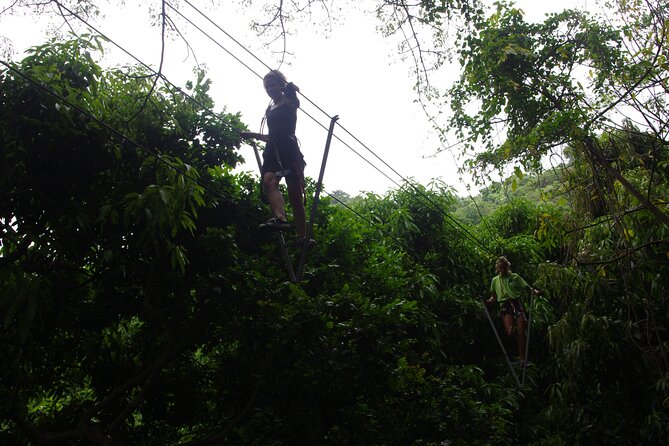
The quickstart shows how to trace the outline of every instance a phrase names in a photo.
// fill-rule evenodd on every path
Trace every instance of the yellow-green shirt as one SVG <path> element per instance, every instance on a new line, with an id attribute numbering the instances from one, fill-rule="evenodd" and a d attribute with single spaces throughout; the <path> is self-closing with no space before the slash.
<path id="1" fill-rule="evenodd" d="M 501 276 L 499 274 L 492 279 L 490 287 L 490 292 L 495 294 L 499 302 L 503 302 L 509 299 L 516 299 L 520 297 L 522 291 L 529 286 L 524 279 L 515 273 L 510 273 L 506 276 Z"/>

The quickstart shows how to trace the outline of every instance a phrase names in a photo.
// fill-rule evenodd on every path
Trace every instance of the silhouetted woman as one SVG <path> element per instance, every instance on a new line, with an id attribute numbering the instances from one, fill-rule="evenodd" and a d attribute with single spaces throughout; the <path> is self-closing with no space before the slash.
<path id="1" fill-rule="evenodd" d="M 293 213 L 294 226 L 298 237 L 297 242 L 303 242 L 306 234 L 306 223 L 303 199 L 304 195 L 304 159 L 299 147 L 295 133 L 297 117 L 297 113 L 300 103 L 296 94 L 299 90 L 294 84 L 288 82 L 283 74 L 277 70 L 273 70 L 263 77 L 263 84 L 266 92 L 272 101 L 266 111 L 265 116 L 268 132 L 267 134 L 244 132 L 241 137 L 258 139 L 267 142 L 263 154 L 262 174 L 263 184 L 272 214 L 272 218 L 260 225 L 258 229 L 277 230 L 290 230 L 290 225 L 286 218 L 284 198 L 279 188 L 280 179 L 285 177 L 289 200 Z"/>

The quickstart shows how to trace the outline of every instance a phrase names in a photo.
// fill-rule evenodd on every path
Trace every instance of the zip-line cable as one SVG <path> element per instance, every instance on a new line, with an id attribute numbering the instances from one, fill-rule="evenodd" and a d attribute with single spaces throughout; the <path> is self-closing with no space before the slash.
<path id="1" fill-rule="evenodd" d="M 440 135 L 439 139 L 442 146 L 445 146 L 441 137 L 445 132 L 437 126 L 436 119 L 430 115 L 420 95 L 420 89 L 418 90 L 419 98 L 418 102 L 419 102 L 423 111 L 432 125 L 439 131 Z M 452 148 L 456 145 L 464 144 L 464 141 L 459 141 L 453 145 L 449 144 L 446 148 L 450 153 L 459 172 L 462 172 L 454 154 Z M 484 219 L 476 202 L 469 192 L 468 187 L 467 188 L 469 197 L 473 202 L 482 221 L 487 227 L 487 223 Z M 418 59 L 414 50 L 415 49 L 411 49 L 411 53 L 414 59 L 415 66 L 418 67 Z M 405 41 L 409 40 L 404 27 L 400 25 L 400 29 L 404 37 Z M 418 82 L 420 82 L 420 74 L 417 72 Z M 460 181 L 464 184 L 460 175 L 459 176 Z M 501 244 L 497 244 L 501 247 Z M 497 243 L 497 238 L 495 240 Z"/>
<path id="2" fill-rule="evenodd" d="M 222 50 L 228 54 L 254 74 L 261 79 L 264 77 L 258 73 L 250 67 L 226 48 L 221 45 L 219 45 Z M 189 20 L 177 9 L 172 5 L 169 2 L 165 1 L 166 6 L 167 6 L 178 14 L 183 18 L 187 20 L 194 26 L 199 30 L 204 33 L 202 30 Z"/>
<path id="3" fill-rule="evenodd" d="M 482 214 L 479 206 L 475 199 L 470 192 L 470 187 L 464 181 L 462 177 L 463 168 L 459 164 L 458 158 L 455 154 L 453 149 L 458 146 L 465 144 L 466 141 L 462 140 L 456 142 L 452 144 L 448 143 L 446 136 L 446 132 L 441 129 L 438 124 L 435 117 L 431 115 L 421 97 L 418 102 L 419 102 L 424 113 L 433 127 L 439 134 L 439 141 L 442 148 L 437 153 L 445 151 L 448 151 L 457 169 L 459 182 L 464 185 L 468 196 L 474 205 L 480 220 L 488 231 L 488 232 L 493 233 L 487 221 Z M 494 240 L 497 245 L 504 251 L 504 247 L 502 243 L 499 242 L 499 238 L 497 235 Z"/>

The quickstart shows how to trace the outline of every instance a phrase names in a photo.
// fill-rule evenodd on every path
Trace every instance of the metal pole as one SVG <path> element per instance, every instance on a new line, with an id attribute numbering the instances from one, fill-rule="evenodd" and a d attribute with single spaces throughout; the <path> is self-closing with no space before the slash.
<path id="1" fill-rule="evenodd" d="M 255 156 L 258 166 L 261 177 L 261 181 L 262 179 L 262 164 L 258 149 L 256 144 L 254 140 L 249 143 L 253 146 Z"/>
<path id="2" fill-rule="evenodd" d="M 335 124 L 339 118 L 337 115 L 331 118 L 322 161 L 318 180 L 311 209 L 309 222 L 306 229 L 305 239 L 305 243 L 302 250 L 297 270 L 297 276 L 298 280 L 301 280 L 304 272 L 304 267 L 307 253 L 309 249 L 309 242 L 313 233 L 313 227 L 320 195 L 326 165 Z"/>
<path id="3" fill-rule="evenodd" d="M 511 371 L 516 382 L 519 388 L 521 384 L 517 375 L 510 361 L 509 357 L 501 339 L 498 333 L 494 323 L 491 317 L 485 302 L 483 304 L 485 312 L 487 316 L 488 320 L 502 351 L 504 353 L 508 366 Z"/>
<path id="4" fill-rule="evenodd" d="M 532 316 L 533 310 L 532 312 L 533 302 L 533 288 L 530 292 L 530 301 L 528 321 L 528 326 L 526 342 L 525 356 L 525 360 L 523 366 L 522 380 L 521 382 L 523 386 L 525 384 L 525 380 L 528 360 L 529 354 L 528 356 L 529 351 L 530 339 L 532 323 Z"/>
<path id="5" fill-rule="evenodd" d="M 263 189 L 263 185 L 264 179 L 263 181 L 262 162 L 259 153 L 257 145 L 255 141 L 252 140 L 248 142 L 253 148 L 255 156 L 258 166 L 260 178 L 260 185 L 259 196 L 261 201 L 267 203 L 265 198 L 265 194 Z"/>
<path id="6" fill-rule="evenodd" d="M 279 243 L 282 253 L 283 259 L 290 277 L 291 282 L 296 283 L 297 279 L 292 265 L 292 261 L 285 243 L 285 238 L 283 233 L 279 231 L 278 236 Z"/>

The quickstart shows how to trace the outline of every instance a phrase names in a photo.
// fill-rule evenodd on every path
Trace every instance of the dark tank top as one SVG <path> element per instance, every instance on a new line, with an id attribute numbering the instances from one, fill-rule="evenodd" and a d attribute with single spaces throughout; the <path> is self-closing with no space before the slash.
<path id="1" fill-rule="evenodd" d="M 275 140 L 281 141 L 287 138 L 294 137 L 295 133 L 297 116 L 296 109 L 287 102 L 284 102 L 283 104 L 276 108 L 268 110 L 266 114 L 269 137 Z"/>

